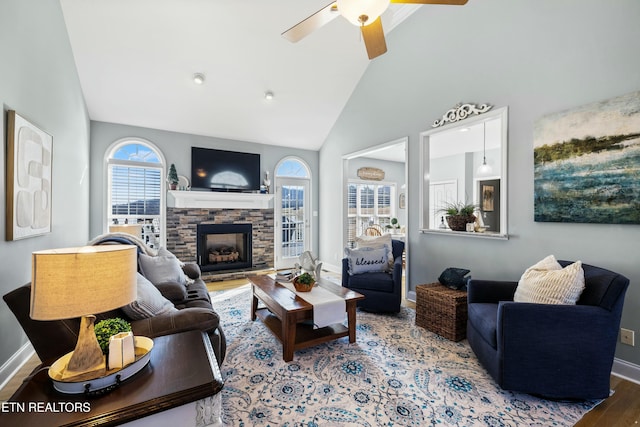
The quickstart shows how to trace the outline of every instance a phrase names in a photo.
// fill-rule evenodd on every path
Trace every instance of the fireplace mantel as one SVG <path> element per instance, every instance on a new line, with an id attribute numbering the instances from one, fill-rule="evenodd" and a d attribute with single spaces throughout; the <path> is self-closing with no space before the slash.
<path id="1" fill-rule="evenodd" d="M 274 194 L 245 193 L 235 193 L 204 191 L 168 191 L 167 206 L 171 208 L 196 208 L 219 209 L 273 209 L 273 204 Z"/>

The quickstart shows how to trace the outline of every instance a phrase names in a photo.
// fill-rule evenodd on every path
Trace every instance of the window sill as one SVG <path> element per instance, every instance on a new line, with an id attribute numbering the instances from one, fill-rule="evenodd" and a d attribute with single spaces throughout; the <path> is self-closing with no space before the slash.
<path id="1" fill-rule="evenodd" d="M 479 238 L 495 240 L 508 240 L 509 236 L 508 234 L 503 234 L 487 232 L 480 233 L 474 232 L 459 231 L 445 230 L 421 229 L 420 232 L 424 234 L 428 234 L 445 235 L 459 237 L 475 238 Z"/>

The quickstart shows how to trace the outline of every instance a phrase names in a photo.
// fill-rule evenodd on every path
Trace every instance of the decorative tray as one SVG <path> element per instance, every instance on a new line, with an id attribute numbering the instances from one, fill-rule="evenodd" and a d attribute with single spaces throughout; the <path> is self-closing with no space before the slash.
<path id="1" fill-rule="evenodd" d="M 49 369 L 49 377 L 52 379 L 54 388 L 61 393 L 70 394 L 94 394 L 110 390 L 116 387 L 123 381 L 129 378 L 144 368 L 149 361 L 152 348 L 153 348 L 153 340 L 149 338 L 141 336 L 135 336 L 134 340 L 136 360 L 123 368 L 108 370 L 105 376 L 93 379 L 75 382 L 62 380 L 62 373 L 68 362 L 73 352 L 68 353 L 57 360 Z"/>

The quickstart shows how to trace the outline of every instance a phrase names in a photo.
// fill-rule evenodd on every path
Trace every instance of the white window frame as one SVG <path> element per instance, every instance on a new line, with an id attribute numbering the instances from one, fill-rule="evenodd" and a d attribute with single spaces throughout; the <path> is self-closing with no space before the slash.
<path id="1" fill-rule="evenodd" d="M 147 168 L 156 168 L 160 170 L 160 198 L 159 215 L 144 216 L 147 218 L 152 218 L 157 217 L 159 224 L 160 231 L 157 242 L 158 246 L 166 246 L 166 197 L 167 187 L 166 183 L 167 165 L 165 157 L 161 150 L 152 142 L 143 138 L 131 137 L 120 139 L 111 144 L 105 152 L 104 163 L 104 197 L 103 201 L 105 208 L 103 212 L 104 217 L 103 222 L 103 233 L 107 233 L 112 222 L 111 205 L 111 169 L 113 165 L 129 166 Z M 161 163 L 140 162 L 127 160 L 114 159 L 113 157 L 116 152 L 123 147 L 132 144 L 137 144 L 142 145 L 154 151 Z"/>
<path id="2" fill-rule="evenodd" d="M 396 201 L 397 187 L 396 183 L 392 182 L 361 180 L 353 180 L 349 179 L 347 183 L 347 216 L 348 220 L 347 239 L 348 246 L 352 246 L 353 240 L 349 239 L 351 226 L 349 221 L 355 217 L 355 230 L 353 234 L 354 239 L 364 230 L 359 230 L 359 223 L 364 221 L 370 223 L 384 226 L 390 222 L 391 218 L 397 217 L 397 206 Z M 373 215 L 362 213 L 361 200 L 361 191 L 366 186 L 374 186 L 374 198 Z M 379 208 L 378 193 L 378 187 L 390 187 L 390 197 L 389 214 L 380 214 L 378 211 Z M 349 186 L 356 185 L 356 213 L 350 213 L 350 209 L 348 203 Z M 384 218 L 384 222 L 379 220 Z"/>

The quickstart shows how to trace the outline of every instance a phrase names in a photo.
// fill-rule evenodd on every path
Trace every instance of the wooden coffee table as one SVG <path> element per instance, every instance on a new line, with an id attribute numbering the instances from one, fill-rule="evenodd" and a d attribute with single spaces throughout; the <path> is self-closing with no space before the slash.
<path id="1" fill-rule="evenodd" d="M 253 299 L 250 319 L 255 320 L 258 316 L 283 344 L 283 358 L 286 362 L 293 360 L 294 351 L 343 337 L 349 336 L 349 342 L 353 343 L 356 339 L 356 302 L 365 298 L 362 294 L 340 286 L 322 278 L 317 282 L 319 286 L 345 299 L 348 326 L 337 324 L 317 329 L 313 328 L 312 322 L 301 323 L 313 319 L 313 306 L 296 294 L 267 275 L 248 276 L 252 286 Z M 258 300 L 263 302 L 266 307 L 258 309 Z"/>

